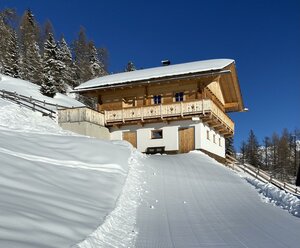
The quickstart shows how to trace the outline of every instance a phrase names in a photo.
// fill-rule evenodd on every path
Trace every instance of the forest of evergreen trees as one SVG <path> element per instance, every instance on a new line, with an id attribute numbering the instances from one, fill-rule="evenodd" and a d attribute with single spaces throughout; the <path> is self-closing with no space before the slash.
<path id="1" fill-rule="evenodd" d="M 69 45 L 62 34 L 58 41 L 56 39 L 54 29 L 50 21 L 48 21 L 42 26 L 38 23 L 33 14 L 30 10 L 25 11 L 22 16 L 18 16 L 15 10 L 11 9 L 5 9 L 0 12 L 0 73 L 16 78 L 24 79 L 36 84 L 41 85 L 41 92 L 45 95 L 52 97 L 58 92 L 65 93 L 69 90 L 86 81 L 107 74 L 107 49 L 96 47 L 93 41 L 87 39 L 84 28 L 81 27 L 77 38 Z"/>
<path id="2" fill-rule="evenodd" d="M 295 180 L 298 173 L 300 176 L 300 169 L 299 165 L 300 161 L 300 130 L 296 129 L 292 132 L 290 132 L 285 128 L 279 136 L 276 132 L 270 137 L 266 136 L 263 140 L 262 144 L 259 143 L 255 135 L 253 130 L 250 130 L 249 136 L 247 141 L 243 141 L 240 148 L 241 152 L 238 157 L 242 163 L 246 162 L 252 165 L 267 171 L 275 178 L 292 183 L 295 183 Z"/>

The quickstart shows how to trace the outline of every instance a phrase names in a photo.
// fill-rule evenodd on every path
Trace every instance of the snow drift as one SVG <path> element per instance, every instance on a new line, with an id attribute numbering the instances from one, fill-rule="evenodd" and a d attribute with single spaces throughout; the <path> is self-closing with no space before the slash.
<path id="1" fill-rule="evenodd" d="M 268 203 L 271 203 L 282 208 L 286 210 L 292 214 L 298 217 L 300 217 L 300 199 L 290 193 L 281 190 L 273 185 L 269 183 L 264 183 L 254 178 L 246 177 L 246 180 L 255 187 L 258 191 L 263 197 L 263 200 Z"/>

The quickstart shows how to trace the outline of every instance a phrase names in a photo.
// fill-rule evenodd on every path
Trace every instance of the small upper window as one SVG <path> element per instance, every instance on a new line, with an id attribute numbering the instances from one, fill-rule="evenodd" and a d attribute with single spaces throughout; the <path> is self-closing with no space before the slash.
<path id="1" fill-rule="evenodd" d="M 175 101 L 178 102 L 183 101 L 183 99 L 184 93 L 182 92 L 179 92 L 175 93 Z"/>
<path id="2" fill-rule="evenodd" d="M 163 138 L 163 134 L 162 130 L 152 130 L 151 133 L 151 139 L 162 139 Z"/>
<path id="3" fill-rule="evenodd" d="M 207 139 L 210 140 L 209 130 L 207 130 Z"/>
<path id="4" fill-rule="evenodd" d="M 219 138 L 219 146 L 221 146 L 221 138 Z"/>
<path id="5" fill-rule="evenodd" d="M 213 142 L 216 143 L 216 138 L 215 140 L 216 136 L 214 133 L 213 138 Z"/>
<path id="6" fill-rule="evenodd" d="M 161 104 L 161 95 L 154 95 L 153 98 L 154 104 Z"/>

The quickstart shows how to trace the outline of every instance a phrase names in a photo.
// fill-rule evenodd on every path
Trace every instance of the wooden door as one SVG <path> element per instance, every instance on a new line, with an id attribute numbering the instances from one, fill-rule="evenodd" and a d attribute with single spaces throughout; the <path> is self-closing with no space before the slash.
<path id="1" fill-rule="evenodd" d="M 190 127 L 186 128 L 179 128 L 178 132 L 179 136 L 179 153 L 186 153 L 190 151 L 195 149 L 195 140 L 194 127 Z"/>
<path id="2" fill-rule="evenodd" d="M 137 147 L 137 135 L 136 131 L 131 131 L 129 132 L 123 132 L 123 140 L 125 140 L 132 144 L 136 149 Z"/>

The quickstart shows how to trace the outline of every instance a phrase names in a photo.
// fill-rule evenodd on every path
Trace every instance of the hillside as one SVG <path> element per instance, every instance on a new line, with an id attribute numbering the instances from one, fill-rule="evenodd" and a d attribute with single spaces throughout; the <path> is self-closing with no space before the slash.
<path id="1" fill-rule="evenodd" d="M 155 155 L 147 156 L 140 154 L 124 141 L 103 141 L 62 130 L 54 120 L 0 99 L 0 159 L 1 163 L 0 178 L 0 247 L 28 248 L 73 247 L 89 248 L 94 247 L 250 247 L 299 247 L 300 239 L 298 234 L 300 225 L 300 200 L 268 184 L 262 184 L 245 174 L 232 171 L 200 152 L 168 156 Z M 15 85 L 24 94 L 39 96 L 38 88 L 27 82 L 5 78 L 0 85 Z M 63 103 L 76 101 L 63 95 Z"/>

